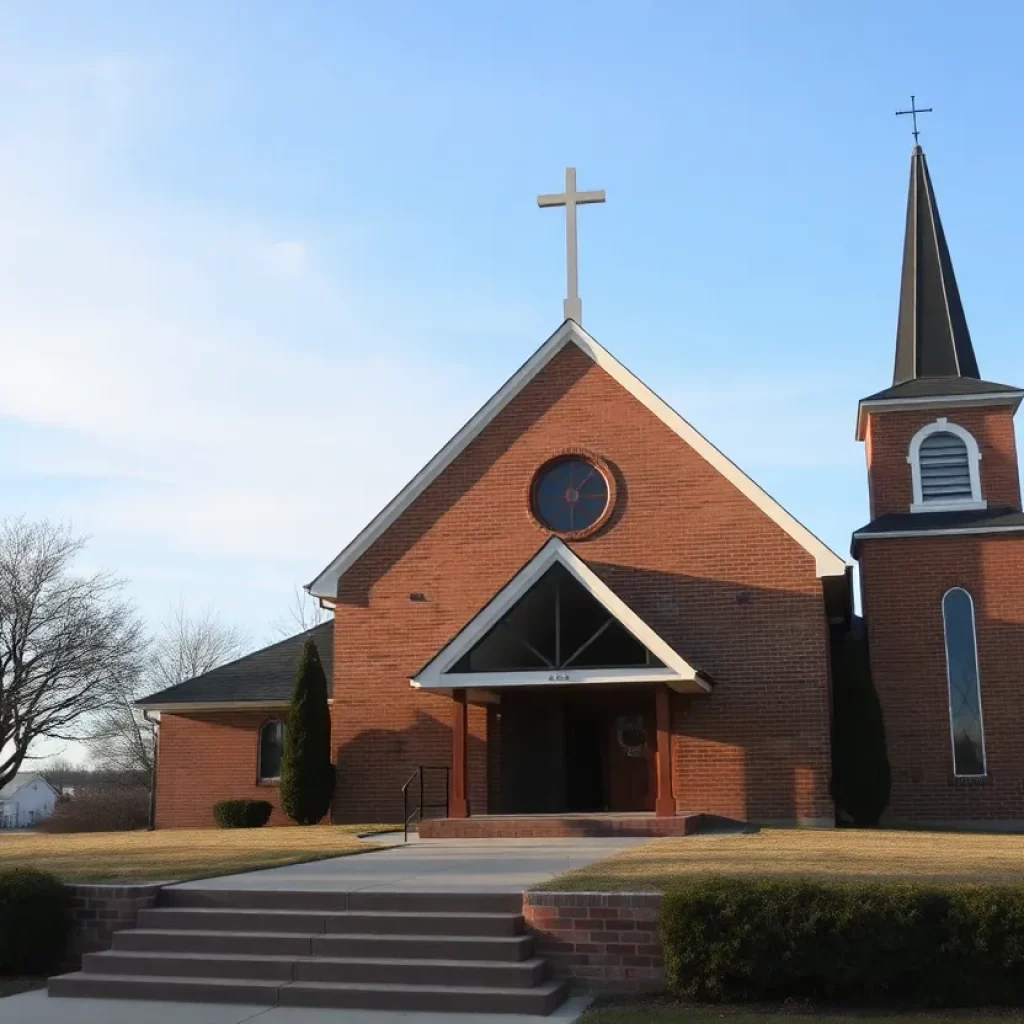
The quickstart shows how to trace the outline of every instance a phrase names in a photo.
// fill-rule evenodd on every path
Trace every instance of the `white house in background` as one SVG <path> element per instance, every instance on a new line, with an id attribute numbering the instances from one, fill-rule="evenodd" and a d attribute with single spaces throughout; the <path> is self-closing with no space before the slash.
<path id="1" fill-rule="evenodd" d="M 57 793 L 39 773 L 17 773 L 0 791 L 0 828 L 28 827 L 35 824 L 52 813 L 58 797 Z"/>

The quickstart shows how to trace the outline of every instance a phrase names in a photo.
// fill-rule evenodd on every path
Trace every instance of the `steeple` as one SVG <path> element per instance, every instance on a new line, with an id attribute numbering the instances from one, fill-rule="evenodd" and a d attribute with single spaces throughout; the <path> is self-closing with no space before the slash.
<path id="1" fill-rule="evenodd" d="M 980 374 L 961 302 L 925 156 L 920 146 L 915 144 L 912 154 L 893 385 L 920 378 L 941 377 L 979 378 Z"/>

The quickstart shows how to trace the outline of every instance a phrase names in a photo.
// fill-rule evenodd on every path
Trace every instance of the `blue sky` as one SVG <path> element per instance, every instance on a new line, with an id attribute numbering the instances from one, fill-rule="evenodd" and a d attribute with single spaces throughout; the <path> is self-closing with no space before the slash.
<path id="1" fill-rule="evenodd" d="M 295 585 L 310 580 L 560 322 L 564 278 L 562 213 L 535 208 L 536 193 L 560 190 L 565 165 L 577 166 L 580 188 L 605 188 L 608 204 L 581 210 L 581 282 L 586 328 L 842 555 L 867 512 L 862 448 L 852 440 L 856 400 L 890 382 L 911 125 L 892 115 L 914 93 L 937 112 L 921 119 L 926 147 L 983 375 L 1024 384 L 1020 326 L 1019 55 L 1024 9 L 1013 3 L 538 3 L 89 3 L 7 3 L 0 18 L 0 513 L 65 519 L 92 538 L 87 560 L 123 572 L 143 612 L 157 620 L 172 602 L 214 607 L 258 644 L 270 639 Z"/>

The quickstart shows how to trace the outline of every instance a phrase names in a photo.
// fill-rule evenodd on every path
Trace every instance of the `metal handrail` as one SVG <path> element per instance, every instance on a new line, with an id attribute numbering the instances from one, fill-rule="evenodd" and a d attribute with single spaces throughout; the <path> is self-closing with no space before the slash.
<path id="1" fill-rule="evenodd" d="M 422 821 L 424 811 L 443 807 L 445 811 L 445 817 L 449 817 L 449 786 L 450 766 L 441 766 L 419 765 L 402 787 L 403 803 L 404 843 L 408 841 L 409 824 L 417 814 Z M 444 786 L 445 798 L 444 803 L 425 804 L 424 799 L 424 780 L 426 771 L 442 771 L 446 774 Z M 419 781 L 419 802 L 410 813 L 409 808 L 409 788 L 418 777 Z"/>

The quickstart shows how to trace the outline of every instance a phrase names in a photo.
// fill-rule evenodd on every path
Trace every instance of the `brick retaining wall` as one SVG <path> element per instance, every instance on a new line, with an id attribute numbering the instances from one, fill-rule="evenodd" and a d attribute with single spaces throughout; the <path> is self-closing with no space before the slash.
<path id="1" fill-rule="evenodd" d="M 114 932 L 134 927 L 139 910 L 155 906 L 163 883 L 113 885 L 107 884 L 70 884 L 71 896 L 70 924 L 67 956 L 73 962 L 77 962 L 84 953 L 110 949 Z"/>
<path id="2" fill-rule="evenodd" d="M 523 897 L 523 912 L 527 927 L 535 937 L 538 955 L 548 960 L 556 977 L 569 978 L 576 987 L 595 992 L 656 992 L 664 989 L 663 957 L 656 926 L 662 895 L 655 893 L 547 892 L 526 892 Z"/>

